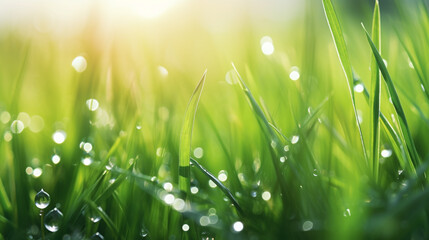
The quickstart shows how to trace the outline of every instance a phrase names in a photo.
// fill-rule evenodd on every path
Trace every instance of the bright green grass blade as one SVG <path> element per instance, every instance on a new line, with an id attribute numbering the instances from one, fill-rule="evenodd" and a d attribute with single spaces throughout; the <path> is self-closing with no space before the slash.
<path id="1" fill-rule="evenodd" d="M 203 173 L 219 187 L 228 199 L 230 199 L 230 200 L 237 210 L 240 215 L 244 215 L 242 214 L 244 213 L 238 202 L 234 197 L 230 190 L 226 187 L 210 172 L 206 169 L 194 159 L 192 158 L 190 158 L 191 163 L 196 167 Z"/>
<path id="2" fill-rule="evenodd" d="M 346 78 L 348 83 L 348 87 L 349 93 L 351 97 L 355 118 L 356 124 L 357 124 L 363 151 L 364 156 L 368 165 L 368 160 L 366 150 L 360 125 L 357 112 L 356 107 L 353 88 L 353 73 L 347 50 L 346 45 L 341 27 L 333 6 L 331 0 L 322 0 L 324 10 L 328 23 L 340 61 L 342 67 Z"/>
<path id="3" fill-rule="evenodd" d="M 385 81 L 391 97 L 393 105 L 398 116 L 399 120 L 400 131 L 402 132 L 406 145 L 411 157 L 412 162 L 408 163 L 415 166 L 409 166 L 415 169 L 415 168 L 420 162 L 420 160 L 410 131 L 408 125 L 400 100 L 390 76 L 381 56 L 368 33 L 362 23 L 362 26 L 365 31 L 367 38 L 382 74 Z"/>
<path id="4" fill-rule="evenodd" d="M 179 190 L 186 194 L 189 190 L 190 186 L 190 159 L 191 145 L 192 131 L 195 117 L 198 106 L 199 100 L 204 86 L 207 70 L 206 70 L 203 75 L 201 79 L 195 89 L 188 104 L 182 128 L 180 137 L 179 158 Z"/>
<path id="5" fill-rule="evenodd" d="M 7 215 L 11 214 L 12 208 L 11 203 L 8 197 L 5 189 L 1 179 L 0 180 L 0 204 L 1 208 L 5 213 L 5 215 Z"/>
<path id="6" fill-rule="evenodd" d="M 371 84 L 370 107 L 370 143 L 372 163 L 373 175 L 376 182 L 378 178 L 379 166 L 379 159 L 380 137 L 380 104 L 381 84 L 380 80 L 379 69 L 376 60 L 373 56 L 371 59 Z M 380 12 L 378 0 L 376 0 L 375 3 L 373 16 L 372 29 L 372 37 L 376 46 L 381 50 L 380 30 L 381 32 L 380 16 Z"/>

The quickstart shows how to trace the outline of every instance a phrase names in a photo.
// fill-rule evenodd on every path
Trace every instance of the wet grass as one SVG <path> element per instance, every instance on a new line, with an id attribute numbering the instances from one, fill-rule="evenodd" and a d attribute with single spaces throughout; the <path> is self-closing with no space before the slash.
<path id="1" fill-rule="evenodd" d="M 428 7 L 426 1 L 361 3 L 361 19 L 349 14 L 357 9 L 340 1 L 323 0 L 315 2 L 308 0 L 304 12 L 295 18 L 292 25 L 278 23 L 264 31 L 246 23 L 228 31 L 224 38 L 190 18 L 178 18 L 180 30 L 187 33 L 178 36 L 174 30 L 158 29 L 158 22 L 144 23 L 147 28 L 131 37 L 109 35 L 113 40 L 106 44 L 94 30 L 100 25 L 87 24 L 78 35 L 67 38 L 36 32 L 30 37 L 10 28 L 0 29 L 0 155 L 0 239 L 331 239 L 425 239 L 429 237 L 428 143 L 428 69 Z M 43 188 L 49 195 L 49 204 L 44 210 L 38 192 Z"/>

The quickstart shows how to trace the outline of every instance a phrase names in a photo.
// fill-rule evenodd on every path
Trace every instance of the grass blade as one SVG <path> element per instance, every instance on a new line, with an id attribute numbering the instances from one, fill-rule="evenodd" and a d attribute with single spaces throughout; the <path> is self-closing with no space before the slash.
<path id="1" fill-rule="evenodd" d="M 373 56 L 371 59 L 371 84 L 370 107 L 370 143 L 372 163 L 373 175 L 376 182 L 378 178 L 379 160 L 380 136 L 380 102 L 381 86 L 379 70 L 376 60 Z M 381 32 L 380 16 L 380 12 L 378 0 L 376 0 L 375 3 L 373 16 L 372 29 L 372 37 L 376 46 L 381 50 L 380 30 Z"/>
<path id="2" fill-rule="evenodd" d="M 199 100 L 204 86 L 207 70 L 206 70 L 194 91 L 188 104 L 187 109 L 185 114 L 184 123 L 182 127 L 180 139 L 179 156 L 179 188 L 185 195 L 189 191 L 190 185 L 190 160 L 191 145 L 192 131 L 195 117 L 198 106 Z"/>
<path id="3" fill-rule="evenodd" d="M 234 197 L 229 189 L 222 184 L 213 174 L 206 169 L 199 163 L 194 159 L 192 158 L 190 158 L 191 163 L 195 166 L 211 180 L 220 188 L 225 195 L 232 203 L 240 214 L 241 215 L 243 215 L 243 211 L 242 209 L 235 198 Z"/>
<path id="4" fill-rule="evenodd" d="M 394 107 L 399 119 L 399 126 L 404 138 L 406 145 L 411 157 L 411 162 L 409 163 L 411 168 L 415 168 L 420 162 L 420 160 L 413 140 L 408 125 L 399 97 L 394 86 L 393 82 L 380 54 L 362 23 L 362 26 L 365 32 L 373 53 L 376 59 L 381 72 L 388 88 L 392 101 Z"/>
<path id="5" fill-rule="evenodd" d="M 368 160 L 366 150 L 360 125 L 356 108 L 354 93 L 353 88 L 353 73 L 348 54 L 343 34 L 338 18 L 336 14 L 333 6 L 331 0 L 322 0 L 324 10 L 328 23 L 340 61 L 342 67 L 344 72 L 348 83 L 348 87 L 349 93 L 351 97 L 355 118 L 356 124 L 357 124 L 363 151 L 364 156 L 368 165 Z"/>

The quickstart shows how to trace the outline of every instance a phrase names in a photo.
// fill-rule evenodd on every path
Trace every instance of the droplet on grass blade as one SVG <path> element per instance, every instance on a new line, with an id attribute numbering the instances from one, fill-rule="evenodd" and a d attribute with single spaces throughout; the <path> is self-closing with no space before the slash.
<path id="1" fill-rule="evenodd" d="M 392 150 L 388 149 L 383 149 L 381 152 L 381 156 L 385 158 L 387 158 L 391 156 L 392 154 Z"/>
<path id="2" fill-rule="evenodd" d="M 362 93 L 364 91 L 364 87 L 363 84 L 359 83 L 354 86 L 354 91 L 358 93 Z"/>
<path id="3" fill-rule="evenodd" d="M 218 179 L 223 182 L 224 182 L 226 181 L 228 176 L 227 175 L 227 171 L 223 170 L 221 170 L 218 175 Z"/>
<path id="4" fill-rule="evenodd" d="M 104 236 L 98 232 L 96 233 L 95 234 L 91 236 L 91 240 L 104 240 Z"/>
<path id="5" fill-rule="evenodd" d="M 41 176 L 43 172 L 44 171 L 40 168 L 35 168 L 33 171 L 33 177 L 37 178 Z"/>
<path id="6" fill-rule="evenodd" d="M 80 73 L 86 70 L 87 66 L 87 62 L 85 58 L 82 56 L 77 56 L 72 62 L 72 66 L 76 71 Z"/>
<path id="7" fill-rule="evenodd" d="M 293 68 L 292 66 L 289 76 L 291 80 L 296 81 L 300 78 L 300 75 L 299 68 L 295 66 Z"/>
<path id="8" fill-rule="evenodd" d="M 188 224 L 183 224 L 182 226 L 182 230 L 186 232 L 189 231 L 190 228 Z"/>
<path id="9" fill-rule="evenodd" d="M 42 189 L 36 194 L 35 199 L 35 203 L 36 207 L 40 209 L 44 209 L 49 206 L 50 202 L 50 195 Z"/>
<path id="10" fill-rule="evenodd" d="M 299 136 L 298 135 L 294 135 L 291 140 L 292 145 L 293 144 L 296 144 L 299 140 Z"/>
<path id="11" fill-rule="evenodd" d="M 262 199 L 266 201 L 267 201 L 271 199 L 271 193 L 268 191 L 266 191 L 262 193 Z"/>
<path id="12" fill-rule="evenodd" d="M 19 134 L 24 130 L 24 123 L 22 121 L 18 120 L 14 120 L 12 123 L 10 128 L 12 133 Z"/>
<path id="13" fill-rule="evenodd" d="M 313 222 L 309 221 L 305 221 L 302 226 L 303 231 L 310 231 L 313 227 Z"/>
<path id="14" fill-rule="evenodd" d="M 59 226 L 63 217 L 63 215 L 59 209 L 55 208 L 54 209 L 47 213 L 45 217 L 45 222 L 44 224 L 47 230 L 48 230 L 51 232 L 56 232 L 59 230 Z"/>
<path id="15" fill-rule="evenodd" d="M 88 99 L 86 102 L 86 104 L 89 110 L 92 111 L 96 111 L 98 109 L 99 105 L 99 104 L 98 100 L 94 99 Z"/>

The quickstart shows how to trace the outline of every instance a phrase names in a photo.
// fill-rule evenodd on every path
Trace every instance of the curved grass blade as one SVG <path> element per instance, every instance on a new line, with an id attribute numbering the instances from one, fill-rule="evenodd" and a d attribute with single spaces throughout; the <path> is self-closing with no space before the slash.
<path id="1" fill-rule="evenodd" d="M 390 76 L 381 56 L 368 33 L 365 28 L 363 24 L 361 24 L 366 34 L 367 38 L 372 50 L 374 56 L 375 56 L 376 60 L 385 81 L 391 97 L 393 105 L 398 116 L 399 120 L 399 126 L 402 133 L 408 150 L 411 157 L 411 161 L 413 161 L 408 164 L 413 165 L 409 167 L 414 168 L 420 163 L 420 159 L 418 154 L 410 131 L 408 125 L 400 100 Z"/>
<path id="2" fill-rule="evenodd" d="M 188 104 L 187 109 L 185 114 L 184 123 L 182 127 L 180 138 L 179 155 L 179 190 L 185 194 L 189 191 L 190 185 L 190 160 L 191 145 L 192 131 L 195 117 L 198 106 L 199 101 L 203 88 L 205 81 L 207 70 L 206 70 L 203 75 L 201 79 L 195 89 Z"/>
<path id="3" fill-rule="evenodd" d="M 339 57 L 341 65 L 345 74 L 348 84 L 348 88 L 351 99 L 355 117 L 356 124 L 357 124 L 364 157 L 368 165 L 368 159 L 367 155 L 364 141 L 363 136 L 360 125 L 356 108 L 354 93 L 353 88 L 353 73 L 343 34 L 338 18 L 336 14 L 333 6 L 331 0 L 322 0 L 324 10 L 329 27 L 336 47 L 337 53 Z"/>
<path id="4" fill-rule="evenodd" d="M 371 59 L 371 84 L 370 107 L 370 143 L 372 163 L 373 175 L 377 183 L 379 168 L 379 159 L 380 137 L 380 102 L 381 86 L 379 70 L 376 60 L 373 56 Z M 376 46 L 381 49 L 380 31 L 381 31 L 379 2 L 376 0 L 375 3 L 373 16 L 372 29 L 372 37 Z"/>
<path id="5" fill-rule="evenodd" d="M 190 158 L 190 162 L 195 166 L 211 180 L 219 187 L 226 196 L 227 197 L 228 197 L 239 213 L 241 216 L 244 213 L 242 209 L 235 198 L 234 197 L 229 189 L 222 184 L 213 174 L 206 169 L 194 159 L 192 158 Z"/>

